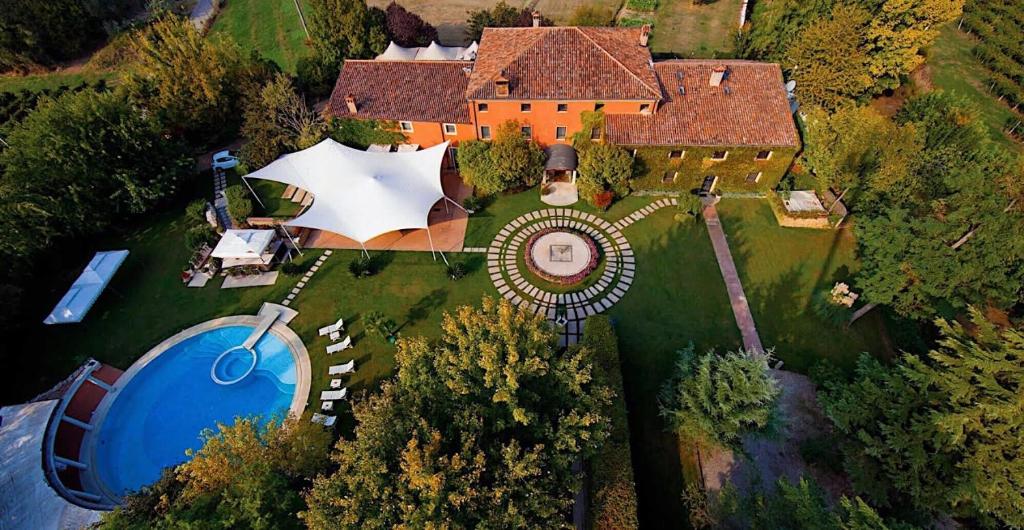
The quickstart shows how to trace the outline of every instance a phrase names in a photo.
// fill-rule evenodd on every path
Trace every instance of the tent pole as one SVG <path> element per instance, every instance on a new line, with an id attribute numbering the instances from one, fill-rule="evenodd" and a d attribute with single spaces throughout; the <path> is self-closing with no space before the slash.
<path id="1" fill-rule="evenodd" d="M 454 205 L 461 210 L 467 213 L 468 215 L 468 211 L 461 205 L 449 198 L 449 197 L 445 196 L 446 202 L 447 203 L 445 204 L 450 203 Z"/>
<path id="2" fill-rule="evenodd" d="M 266 209 L 265 205 L 262 202 L 257 194 L 248 182 L 244 175 L 241 178 L 253 196 L 262 208 Z"/>
<path id="3" fill-rule="evenodd" d="M 298 244 L 288 231 L 283 225 L 277 224 L 279 225 L 275 225 L 280 228 L 286 235 L 292 243 L 294 247 L 301 257 L 303 255 L 300 249 Z"/>
<path id="4" fill-rule="evenodd" d="M 360 245 L 364 254 L 369 261 L 370 257 L 370 256 L 363 243 L 364 242 L 360 242 Z"/>
<path id="5" fill-rule="evenodd" d="M 426 228 L 426 230 L 428 234 L 428 239 L 430 243 L 431 250 L 434 261 L 436 261 L 436 255 L 435 250 L 432 239 L 432 236 L 428 225 Z"/>

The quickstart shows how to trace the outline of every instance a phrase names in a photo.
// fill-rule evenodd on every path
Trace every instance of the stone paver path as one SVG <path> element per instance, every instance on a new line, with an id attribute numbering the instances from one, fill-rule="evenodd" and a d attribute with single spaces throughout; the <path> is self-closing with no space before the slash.
<path id="1" fill-rule="evenodd" d="M 487 250 L 488 273 L 500 295 L 514 304 L 541 315 L 562 327 L 560 346 L 577 343 L 582 333 L 583 321 L 588 316 L 606 311 L 623 297 L 635 279 L 636 265 L 634 252 L 620 229 L 664 207 L 676 204 L 676 200 L 666 198 L 654 202 L 629 216 L 630 221 L 611 223 L 591 214 L 572 209 L 552 208 L 530 212 L 515 219 L 501 229 Z M 566 228 L 587 234 L 595 241 L 605 258 L 605 266 L 597 282 L 587 288 L 569 293 L 556 293 L 531 282 L 519 268 L 519 258 L 525 250 L 525 242 L 533 234 L 545 228 Z"/>
<path id="2" fill-rule="evenodd" d="M 333 253 L 332 250 L 325 250 L 323 254 L 319 257 L 293 289 L 288 293 L 286 298 L 280 303 L 285 306 L 289 306 L 295 298 L 309 283 L 312 278 L 324 264 L 328 258 Z"/>
<path id="3" fill-rule="evenodd" d="M 741 332 L 744 348 L 748 351 L 764 352 L 748 302 L 746 297 L 723 229 L 714 205 L 709 205 L 703 210 L 703 215 L 719 266 L 725 283 L 736 322 Z"/>

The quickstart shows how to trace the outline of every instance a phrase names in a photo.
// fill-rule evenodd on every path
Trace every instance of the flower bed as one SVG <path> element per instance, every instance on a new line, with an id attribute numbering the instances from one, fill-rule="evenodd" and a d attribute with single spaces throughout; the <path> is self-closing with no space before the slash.
<path id="1" fill-rule="evenodd" d="M 532 273 L 547 281 L 561 285 L 572 285 L 582 281 L 597 268 L 600 257 L 596 243 L 590 236 L 579 231 L 562 228 L 545 228 L 530 236 L 525 246 L 525 261 L 527 269 Z M 559 276 L 553 275 L 541 269 L 533 259 L 533 248 L 537 240 L 543 236 L 557 232 L 570 233 L 581 237 L 586 243 L 590 251 L 590 260 L 586 267 L 578 273 L 568 276 Z"/>

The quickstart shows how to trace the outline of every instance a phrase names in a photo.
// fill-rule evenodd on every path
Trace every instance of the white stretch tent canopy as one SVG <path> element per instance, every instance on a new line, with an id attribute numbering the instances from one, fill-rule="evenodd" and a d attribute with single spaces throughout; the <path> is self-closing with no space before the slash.
<path id="1" fill-rule="evenodd" d="M 275 230 L 246 230 L 230 229 L 225 231 L 212 253 L 211 257 L 223 259 L 260 259 L 264 252 L 274 240 Z"/>
<path id="2" fill-rule="evenodd" d="M 80 322 L 85 316 L 123 262 L 129 254 L 128 250 L 97 252 L 78 278 L 48 316 L 44 320 L 44 324 L 56 324 Z"/>
<path id="3" fill-rule="evenodd" d="M 428 229 L 428 216 L 434 204 L 445 198 L 440 175 L 441 166 L 448 142 L 421 151 L 396 153 L 368 152 L 349 148 L 331 139 L 327 139 L 310 148 L 283 156 L 267 166 L 244 177 L 270 180 L 296 186 L 312 193 L 315 199 L 309 209 L 284 225 L 325 230 L 343 235 L 361 244 L 384 233 L 405 229 Z"/>
<path id="4" fill-rule="evenodd" d="M 374 59 L 381 61 L 408 61 L 412 60 L 423 61 L 466 60 L 475 60 L 479 45 L 474 41 L 469 47 L 452 47 L 442 46 L 435 42 L 426 47 L 416 47 L 406 48 L 398 45 L 392 41 L 384 52 L 379 55 Z"/>

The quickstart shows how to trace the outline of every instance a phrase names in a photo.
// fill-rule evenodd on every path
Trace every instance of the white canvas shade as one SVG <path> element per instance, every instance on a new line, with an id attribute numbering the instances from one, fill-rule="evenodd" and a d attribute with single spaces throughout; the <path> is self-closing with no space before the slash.
<path id="1" fill-rule="evenodd" d="M 121 265 L 129 254 L 128 250 L 97 252 L 78 278 L 43 322 L 47 324 L 56 324 L 80 322 L 85 316 Z"/>
<path id="2" fill-rule="evenodd" d="M 408 48 L 400 46 L 392 41 L 384 52 L 379 55 L 374 59 L 381 61 L 409 61 L 413 60 L 420 61 L 465 60 L 475 60 L 478 48 L 478 44 L 474 41 L 469 47 L 452 47 L 444 46 L 432 41 L 428 47 L 412 47 Z"/>
<path id="3" fill-rule="evenodd" d="M 267 166 L 246 176 L 294 185 L 314 195 L 313 204 L 303 213 L 284 225 L 324 230 L 345 236 L 361 244 L 382 234 L 402 229 L 427 229 L 429 237 L 428 217 L 434 205 L 445 197 L 441 182 L 441 165 L 448 146 L 448 142 L 419 151 L 394 153 L 369 152 L 353 149 L 327 138 L 313 147 L 283 156 Z"/>
<path id="4" fill-rule="evenodd" d="M 235 259 L 260 258 L 273 241 L 275 234 L 274 230 L 250 230 L 230 229 L 225 231 L 212 253 L 212 257 L 223 259 Z"/>

